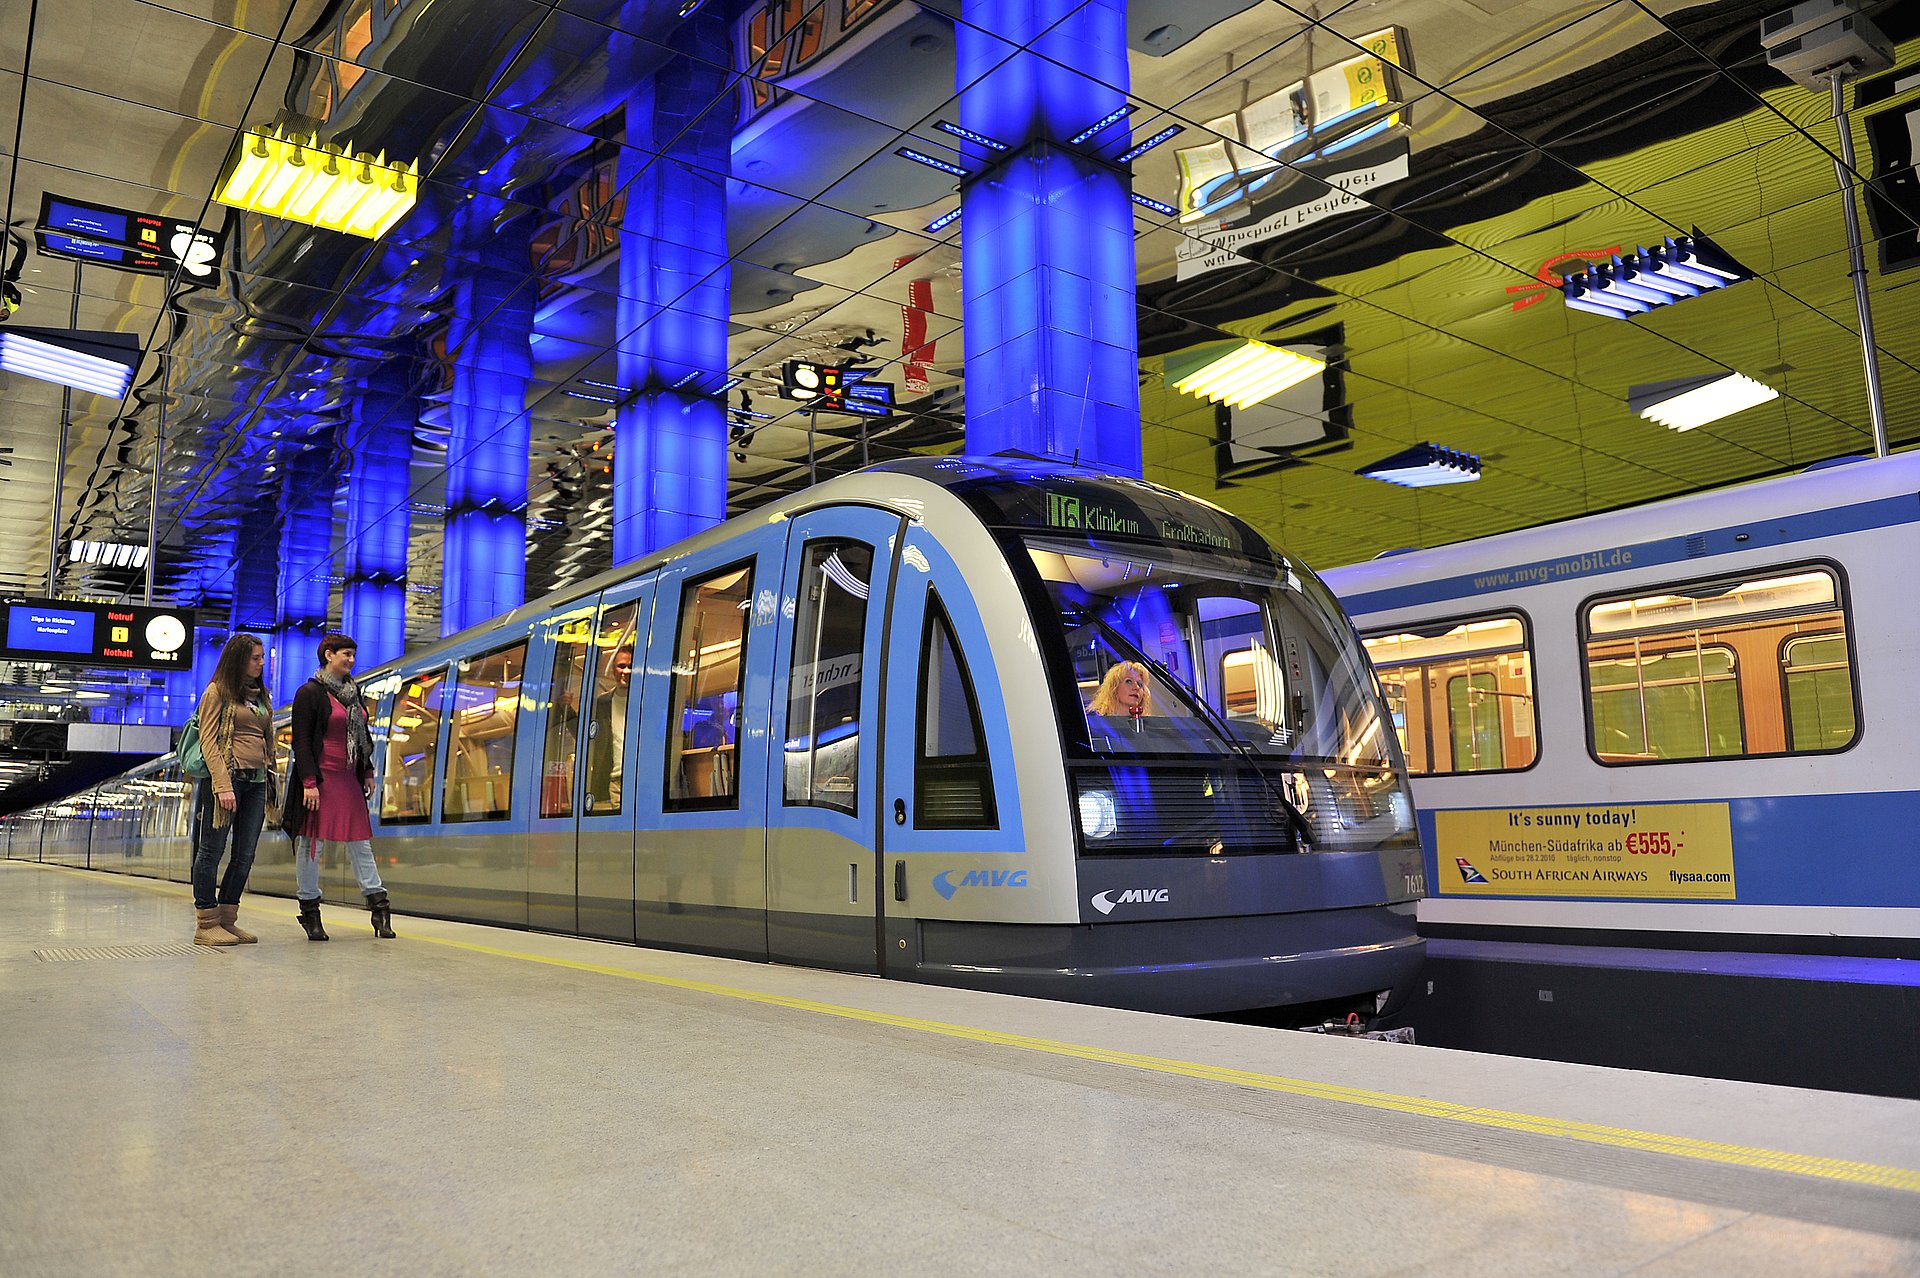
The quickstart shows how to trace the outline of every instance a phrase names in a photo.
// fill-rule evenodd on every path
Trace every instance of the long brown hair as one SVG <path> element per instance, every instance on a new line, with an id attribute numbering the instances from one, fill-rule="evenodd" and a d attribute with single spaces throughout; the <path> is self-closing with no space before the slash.
<path id="1" fill-rule="evenodd" d="M 249 687 L 251 681 L 248 669 L 254 649 L 264 650 L 263 641 L 252 634 L 236 633 L 227 641 L 217 661 L 211 683 L 220 689 L 223 697 L 231 704 L 237 706 L 249 701 L 264 705 L 268 702 L 263 680 Z"/>

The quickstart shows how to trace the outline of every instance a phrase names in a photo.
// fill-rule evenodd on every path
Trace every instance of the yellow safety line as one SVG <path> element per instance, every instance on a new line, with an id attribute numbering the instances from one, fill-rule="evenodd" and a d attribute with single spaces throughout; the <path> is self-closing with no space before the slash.
<path id="1" fill-rule="evenodd" d="M 1607 1125 L 1507 1111 L 1097 1047 L 877 1011 L 696 980 L 644 972 L 415 933 L 408 940 L 680 990 L 1013 1049 L 1449 1121 L 1549 1137 L 1920 1194 L 1920 1170 L 1711 1141 Z M 250 899 L 247 909 L 295 918 L 293 911 L 264 906 Z M 130 879 L 131 883 L 163 890 L 180 886 L 169 881 Z M 46 865 L 78 874 L 92 874 L 78 868 Z"/>

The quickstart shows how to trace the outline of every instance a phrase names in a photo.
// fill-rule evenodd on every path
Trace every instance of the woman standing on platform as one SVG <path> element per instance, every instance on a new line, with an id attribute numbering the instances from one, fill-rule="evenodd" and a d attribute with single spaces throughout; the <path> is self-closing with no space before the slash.
<path id="1" fill-rule="evenodd" d="M 271 772 L 269 746 L 272 711 L 263 681 L 264 649 L 260 639 L 245 633 L 232 635 L 222 650 L 212 678 L 199 703 L 197 717 L 202 752 L 208 772 L 197 789 L 195 846 L 190 873 L 196 916 L 195 945 L 229 945 L 257 942 L 258 937 L 237 927 L 238 906 L 252 866 L 269 799 Z M 229 830 L 232 836 L 226 872 L 215 882 L 222 856 L 227 850 Z"/>
<path id="2" fill-rule="evenodd" d="M 320 670 L 296 692 L 292 709 L 293 764 L 284 827 L 295 843 L 296 880 L 301 922 L 310 941 L 328 941 L 320 919 L 319 848 L 323 842 L 344 843 L 371 913 L 375 936 L 391 939 L 390 905 L 372 854 L 368 804 L 373 790 L 372 743 L 364 700 L 352 673 L 357 653 L 353 638 L 330 632 L 319 644 Z"/>

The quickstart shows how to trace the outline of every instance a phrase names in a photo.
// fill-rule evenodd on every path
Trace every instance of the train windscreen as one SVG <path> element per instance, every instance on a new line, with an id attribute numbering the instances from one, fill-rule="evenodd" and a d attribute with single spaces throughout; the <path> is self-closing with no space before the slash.
<path id="1" fill-rule="evenodd" d="M 1050 604 L 1037 623 L 1058 625 L 1057 643 L 1043 644 L 1079 711 L 1065 731 L 1086 849 L 1100 854 L 1190 851 L 1212 854 L 1373 847 L 1411 837 L 1411 810 L 1390 731 L 1363 652 L 1335 601 L 1310 573 L 1221 551 L 1028 535 L 1023 542 Z"/>

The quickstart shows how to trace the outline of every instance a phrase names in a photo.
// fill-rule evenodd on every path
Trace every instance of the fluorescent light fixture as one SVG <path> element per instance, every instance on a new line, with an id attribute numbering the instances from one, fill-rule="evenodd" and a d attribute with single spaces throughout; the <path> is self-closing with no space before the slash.
<path id="1" fill-rule="evenodd" d="M 1427 443 L 1422 443 L 1357 470 L 1356 474 L 1409 488 L 1419 488 L 1477 481 L 1482 478 L 1479 456 Z"/>
<path id="2" fill-rule="evenodd" d="M 131 335 L 108 332 L 11 327 L 0 331 L 0 369 L 115 399 L 125 397 L 141 355 L 139 339 Z"/>
<path id="3" fill-rule="evenodd" d="M 980 145 L 995 151 L 1005 151 L 1009 149 L 1005 143 L 941 119 L 933 127 L 949 134 Z"/>
<path id="4" fill-rule="evenodd" d="M 930 234 L 939 232 L 961 217 L 962 209 L 956 206 L 956 208 L 940 216 L 926 226 L 925 231 Z"/>
<path id="5" fill-rule="evenodd" d="M 1628 399 L 1630 407 L 1642 417 L 1677 431 L 1689 430 L 1780 397 L 1779 391 L 1736 372 L 1722 373 L 1630 387 Z"/>
<path id="6" fill-rule="evenodd" d="M 418 163 L 392 164 L 382 154 L 352 153 L 348 146 L 334 143 L 320 144 L 316 134 L 303 139 L 278 127 L 270 132 L 247 130 L 242 133 L 216 191 L 216 200 L 229 206 L 368 238 L 380 238 L 415 204 L 418 191 Z"/>
<path id="7" fill-rule="evenodd" d="M 1288 388 L 1324 372 L 1326 365 L 1322 360 L 1258 342 L 1249 341 L 1224 353 L 1174 383 L 1175 390 L 1217 402 L 1226 402 L 1236 408 L 1246 408 L 1263 401 Z"/>
<path id="8" fill-rule="evenodd" d="M 1183 131 L 1183 126 L 1174 125 L 1163 129 L 1120 155 L 1116 159 L 1115 163 L 1128 163 L 1161 144 Z"/>
<path id="9" fill-rule="evenodd" d="M 148 559 L 148 547 L 143 544 L 118 543 L 83 540 L 74 540 L 69 543 L 69 562 L 117 568 L 144 568 Z"/>
<path id="10" fill-rule="evenodd" d="M 1104 129 L 1118 122 L 1137 109 L 1133 104 L 1127 104 L 1111 112 L 1069 139 L 1067 145 L 1078 145 L 1090 139 Z"/>
<path id="11" fill-rule="evenodd" d="M 1611 318 L 1626 318 L 1752 278 L 1753 274 L 1695 229 L 1690 236 L 1669 237 L 1652 249 L 1641 246 L 1636 253 L 1621 255 L 1564 277 L 1561 292 L 1568 307 Z"/>
<path id="12" fill-rule="evenodd" d="M 962 178 L 970 176 L 970 171 L 961 167 L 941 160 L 908 147 L 896 148 L 895 154 L 921 164 Z"/>
<path id="13" fill-rule="evenodd" d="M 1179 211 L 1172 206 L 1162 202 L 1134 192 L 1130 197 L 1134 202 L 1166 216 L 1177 216 Z"/>

